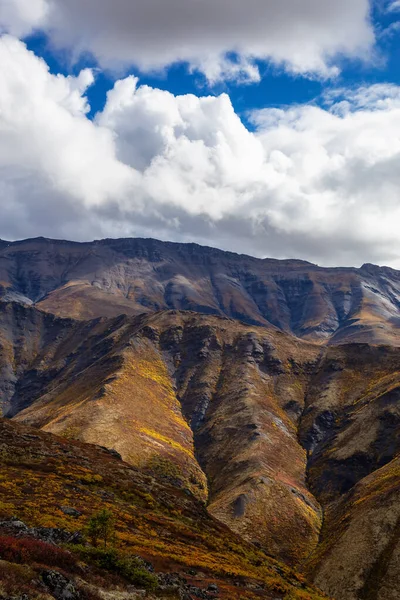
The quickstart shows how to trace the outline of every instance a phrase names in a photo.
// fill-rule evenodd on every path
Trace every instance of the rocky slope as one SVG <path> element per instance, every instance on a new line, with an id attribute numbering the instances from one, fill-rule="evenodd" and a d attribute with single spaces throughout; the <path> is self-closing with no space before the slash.
<path id="1" fill-rule="evenodd" d="M 309 448 L 308 475 L 309 486 L 324 507 L 324 519 L 320 542 L 307 567 L 317 583 L 323 581 L 323 589 L 340 600 L 386 600 L 398 598 L 400 591 L 400 535 L 399 530 L 400 508 L 400 465 L 398 456 L 400 449 L 400 395 L 400 349 L 388 347 L 372 347 L 358 344 L 334 348 L 322 359 L 308 391 L 307 403 L 310 407 L 302 422 L 300 435 L 305 447 Z"/>
<path id="2" fill-rule="evenodd" d="M 254 600 L 258 599 L 323 600 L 323 594 L 305 583 L 304 577 L 268 557 L 260 550 L 245 542 L 208 514 L 203 504 L 185 491 L 144 474 L 105 449 L 63 439 L 0 419 L 0 598 L 43 600 L 134 600 L 147 596 L 151 600 Z M 87 525 L 90 518 L 104 507 L 115 520 L 114 549 L 90 546 Z"/>
<path id="3" fill-rule="evenodd" d="M 35 309 L 13 303 L 0 306 L 0 331 L 12 333 L 2 343 L 0 379 L 7 382 L 3 394 L 5 415 L 47 431 L 116 449 L 128 462 L 189 489 L 201 500 L 207 500 L 210 511 L 250 541 L 258 541 L 271 553 L 297 565 L 317 543 L 320 522 L 320 506 L 306 488 L 306 451 L 298 444 L 296 423 L 303 409 L 306 382 L 319 353 L 319 348 L 276 331 L 242 325 L 234 321 L 190 313 L 168 312 L 136 318 L 120 317 L 83 323 L 58 318 Z"/>
<path id="4" fill-rule="evenodd" d="M 168 309 L 192 310 L 207 314 L 226 315 L 251 324 L 272 325 L 306 339 L 335 343 L 351 342 L 388 343 L 399 345 L 400 271 L 365 264 L 361 269 L 326 269 L 301 261 L 262 260 L 191 244 L 177 244 L 141 239 L 106 240 L 82 244 L 38 238 L 21 242 L 0 243 L 0 295 L 2 299 L 33 303 L 46 310 L 62 316 L 82 319 L 126 313 L 131 315 Z"/>

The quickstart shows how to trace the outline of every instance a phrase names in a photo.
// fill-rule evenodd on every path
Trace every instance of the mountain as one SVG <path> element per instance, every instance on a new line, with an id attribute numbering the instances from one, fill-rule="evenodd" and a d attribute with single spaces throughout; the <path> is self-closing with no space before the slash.
<path id="1" fill-rule="evenodd" d="M 0 304 L 0 376 L 4 415 L 12 420 L 61 437 L 110 448 L 145 475 L 189 494 L 207 506 L 208 513 L 245 539 L 278 559 L 303 570 L 325 593 L 342 600 L 395 598 L 400 592 L 400 571 L 396 564 L 399 547 L 398 520 L 400 513 L 399 424 L 400 348 L 359 344 L 324 346 L 297 338 L 273 328 L 252 326 L 230 319 L 184 311 L 167 311 L 135 317 L 122 316 L 84 321 L 64 319 L 20 303 Z M 375 596 L 369 591 L 372 580 Z"/>
<path id="2" fill-rule="evenodd" d="M 270 553 L 297 565 L 317 543 L 320 520 L 320 506 L 306 489 L 306 451 L 298 444 L 296 423 L 303 408 L 304 390 L 308 374 L 319 353 L 319 349 L 281 333 L 243 325 L 234 321 L 191 313 L 168 312 L 147 316 L 95 320 L 85 323 L 57 318 L 33 308 L 14 304 L 0 304 L 0 349 L 0 380 L 4 382 L 2 395 L 4 416 L 56 434 L 115 449 L 131 464 L 186 487 L 201 500 L 206 501 L 211 512 L 249 540 L 262 543 Z"/>
<path id="3" fill-rule="evenodd" d="M 202 570 L 202 578 L 217 580 L 223 598 L 318 599 L 325 593 L 337 600 L 393 600 L 400 596 L 400 348 L 398 342 L 397 292 L 400 272 L 367 264 L 360 269 L 325 269 L 300 261 L 261 260 L 193 245 L 163 243 L 152 240 L 107 240 L 84 244 L 39 239 L 0 244 L 0 405 L 4 419 L 0 421 L 0 578 L 2 565 L 1 534 L 14 537 L 13 518 L 22 519 L 28 537 L 40 527 L 84 534 L 85 524 L 95 510 L 107 505 L 117 517 L 119 551 L 137 553 L 161 570 L 178 569 L 175 592 L 181 600 L 212 599 L 206 590 L 191 595 L 182 569 Z M 105 597 L 104 587 L 124 584 L 124 579 L 107 581 L 100 584 L 102 600 L 131 600 L 124 596 Z M 82 520 L 67 519 L 60 507 L 71 506 L 82 515 Z M 89 560 L 86 584 L 93 587 L 96 577 Z M 77 561 L 88 554 L 88 546 L 71 552 Z M 80 587 L 75 571 L 62 575 Z M 304 577 L 323 592 L 307 586 Z"/>
<path id="4" fill-rule="evenodd" d="M 60 316 L 84 319 L 124 314 L 135 315 L 168 309 L 189 310 L 239 319 L 249 324 L 273 326 L 308 340 L 336 344 L 348 342 L 387 343 L 399 345 L 400 272 L 389 268 L 366 265 L 361 268 L 322 268 L 304 261 L 259 259 L 191 244 L 178 244 L 142 239 L 104 240 L 83 244 L 39 238 L 18 242 L 1 242 L 0 247 L 0 297 L 7 301 L 13 300 L 35 305 Z"/>

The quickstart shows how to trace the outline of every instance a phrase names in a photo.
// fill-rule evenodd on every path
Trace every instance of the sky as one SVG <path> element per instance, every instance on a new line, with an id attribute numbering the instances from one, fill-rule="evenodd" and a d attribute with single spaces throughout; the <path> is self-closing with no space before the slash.
<path id="1" fill-rule="evenodd" d="M 0 0 L 0 238 L 11 240 L 42 236 L 83 241 L 108 237 L 151 237 L 173 241 L 190 241 L 262 257 L 305 259 L 326 266 L 359 266 L 366 262 L 400 267 L 400 0 L 165 0 Z"/>

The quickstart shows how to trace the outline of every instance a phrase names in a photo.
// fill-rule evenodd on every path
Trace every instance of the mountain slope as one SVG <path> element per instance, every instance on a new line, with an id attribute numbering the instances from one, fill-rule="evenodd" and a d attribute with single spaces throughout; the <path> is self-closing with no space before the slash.
<path id="1" fill-rule="evenodd" d="M 299 261 L 261 260 L 193 245 L 171 244 L 149 240 L 109 240 L 84 244 L 38 239 L 0 245 L 0 404 L 4 417 L 68 439 L 105 447 L 117 452 L 142 475 L 191 498 L 245 540 L 260 547 L 268 554 L 305 570 L 325 592 L 339 600 L 384 600 L 398 597 L 400 590 L 398 493 L 400 488 L 399 453 L 400 348 L 398 342 L 398 304 L 400 272 L 367 264 L 360 269 L 324 269 Z"/>
<path id="2" fill-rule="evenodd" d="M 93 563 L 93 557 L 102 556 L 101 549 L 91 553 L 89 548 L 76 545 L 83 536 L 89 518 L 105 507 L 116 519 L 116 549 L 126 557 L 139 557 L 151 562 L 159 576 L 160 587 L 149 594 L 151 599 L 198 598 L 232 600 L 264 598 L 268 600 L 279 598 L 298 600 L 322 600 L 323 595 L 306 584 L 303 577 L 267 556 L 255 547 L 245 542 L 209 515 L 202 504 L 194 496 L 142 473 L 101 448 L 67 440 L 0 419 L 0 598 L 21 597 L 36 600 L 68 598 L 76 600 L 133 600 L 144 596 L 129 584 L 125 573 L 118 575 L 110 562 Z M 68 536 L 76 541 L 65 552 L 56 545 Z M 51 583 L 70 582 L 65 590 Z M 51 545 L 38 542 L 42 538 L 52 540 Z M 26 564 L 26 556 L 32 557 L 31 563 Z"/>
<path id="3" fill-rule="evenodd" d="M 399 597 L 400 581 L 400 461 L 397 456 L 393 461 L 362 479 L 346 493 L 330 504 L 325 514 L 325 521 L 321 537 L 321 542 L 308 564 L 308 572 L 317 584 L 321 582 L 325 591 L 339 600 L 395 600 Z"/>
<path id="4" fill-rule="evenodd" d="M 4 305 L 0 312 L 0 329 L 6 332 L 14 322 L 14 335 L 18 341 L 29 331 L 28 339 L 38 351 L 14 376 L 18 379 L 5 407 L 5 415 L 47 431 L 116 449 L 128 462 L 188 488 L 201 499 L 208 501 L 210 512 L 248 539 L 261 542 L 271 553 L 297 564 L 309 554 L 317 542 L 320 523 L 319 505 L 305 487 L 306 453 L 297 441 L 296 422 L 301 411 L 308 374 L 319 353 L 319 348 L 276 331 L 242 325 L 234 321 L 189 313 L 169 312 L 135 318 L 121 317 L 83 323 L 59 319 L 30 307 L 24 308 L 17 304 Z M 4 369 L 12 370 L 16 355 L 3 353 Z M 32 321 L 40 321 L 36 337 L 32 335 Z M 52 345 L 50 331 L 54 331 Z"/>
<path id="5" fill-rule="evenodd" d="M 361 269 L 326 269 L 301 261 L 263 260 L 191 244 L 177 244 L 141 239 L 106 240 L 81 244 L 40 238 L 0 245 L 0 295 L 5 299 L 33 303 L 50 312 L 66 317 L 85 319 L 101 316 L 114 316 L 124 313 L 132 315 L 168 309 L 192 310 L 207 314 L 223 315 L 239 319 L 251 324 L 272 325 L 306 339 L 335 343 L 352 342 L 387 343 L 399 345 L 400 272 L 365 264 Z"/>
<path id="6" fill-rule="evenodd" d="M 354 344 L 328 347 L 303 341 L 273 328 L 250 326 L 233 320 L 190 312 L 168 311 L 135 317 L 120 317 L 84 322 L 61 318 L 18 303 L 0 304 L 0 363 L 4 412 L 13 419 L 53 433 L 114 449 L 139 470 L 206 503 L 209 512 L 247 540 L 259 543 L 267 552 L 290 563 L 302 565 L 322 590 L 340 600 L 383 600 L 400 593 L 400 571 L 397 567 L 397 511 L 400 474 L 398 467 L 399 431 L 400 348 Z"/>
<path id="7" fill-rule="evenodd" d="M 316 583 L 323 582 L 323 589 L 339 600 L 385 600 L 398 598 L 400 591 L 399 532 L 400 470 L 399 463 L 400 441 L 399 435 L 400 419 L 400 353 L 398 348 L 384 347 L 372 347 L 360 344 L 334 348 L 322 359 L 309 387 L 306 403 L 308 408 L 302 422 L 300 437 L 309 450 L 308 481 L 310 488 L 324 508 L 324 521 L 319 545 L 310 560 L 308 568 Z"/>

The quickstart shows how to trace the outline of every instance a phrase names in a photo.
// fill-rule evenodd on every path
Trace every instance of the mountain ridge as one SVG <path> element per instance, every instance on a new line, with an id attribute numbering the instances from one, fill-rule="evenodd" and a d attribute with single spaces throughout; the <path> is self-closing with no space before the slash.
<path id="1" fill-rule="evenodd" d="M 292 258 L 285 258 L 259 257 L 244 253 L 239 253 L 232 250 L 225 250 L 217 247 L 195 242 L 176 242 L 149 237 L 100 238 L 86 241 L 69 240 L 65 238 L 50 238 L 43 236 L 13 240 L 0 239 L 0 244 L 8 247 L 22 245 L 28 243 L 43 242 L 56 245 L 68 244 L 72 245 L 81 246 L 101 245 L 110 246 L 117 245 L 120 243 L 144 242 L 167 247 L 188 248 L 193 248 L 211 252 L 259 261 L 269 262 L 284 265 L 289 263 L 308 266 L 323 270 L 343 270 L 358 271 L 370 268 L 376 269 L 389 270 L 393 272 L 400 272 L 400 270 L 386 265 L 380 265 L 373 263 L 363 263 L 360 267 L 354 266 L 322 266 L 304 259 Z"/>
<path id="2" fill-rule="evenodd" d="M 187 310 L 230 317 L 251 324 L 277 327 L 296 336 L 325 344 L 352 341 L 400 344 L 400 272 L 390 268 L 366 264 L 359 269 L 348 267 L 327 268 L 296 260 L 260 259 L 193 244 L 182 244 L 141 238 L 109 239 L 83 243 L 38 238 L 3 244 L 0 248 L 0 298 L 33 304 L 47 311 L 84 320 L 100 316 L 135 315 L 169 309 Z"/>
<path id="3" fill-rule="evenodd" d="M 103 238 L 86 241 L 72 241 L 65 239 L 57 239 L 38 236 L 38 237 L 9 241 L 0 239 L 0 245 L 7 245 L 8 247 L 26 244 L 27 243 L 44 242 L 57 245 L 68 244 L 80 246 L 100 245 L 111 246 L 127 243 L 146 243 L 168 247 L 200 249 L 204 251 L 228 255 L 234 257 L 250 259 L 256 261 L 269 261 L 272 263 L 298 263 L 319 267 L 308 261 L 300 259 L 279 259 L 266 257 L 262 258 L 243 253 L 239 253 L 232 251 L 193 242 L 171 242 L 149 237 L 145 238 L 138 237 L 118 238 Z"/>

